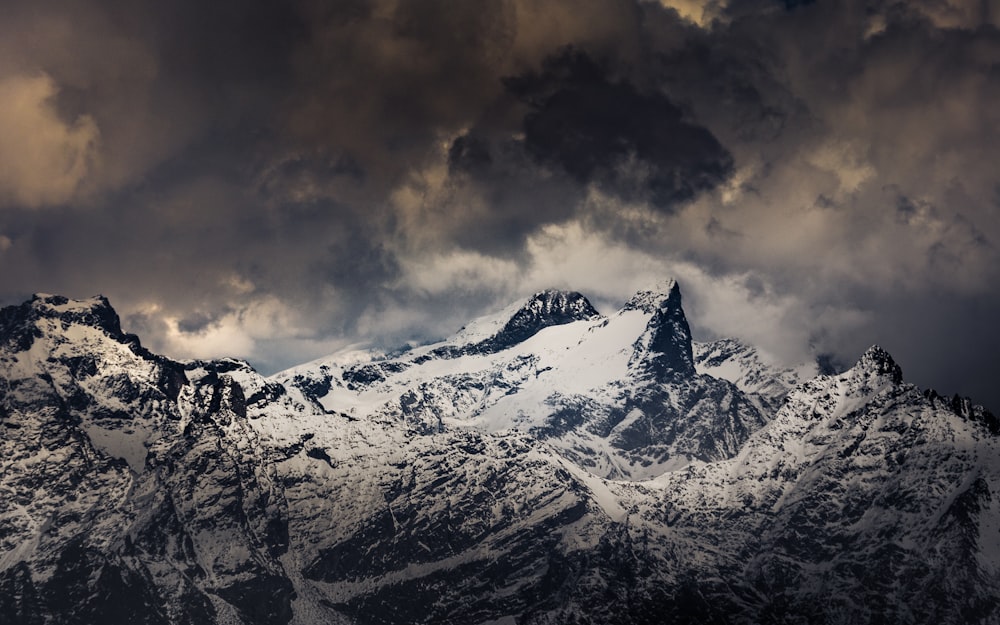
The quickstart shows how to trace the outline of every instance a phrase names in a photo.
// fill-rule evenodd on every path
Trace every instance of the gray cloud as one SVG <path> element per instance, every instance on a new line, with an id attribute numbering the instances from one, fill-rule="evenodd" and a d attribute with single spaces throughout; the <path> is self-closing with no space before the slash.
<path id="1" fill-rule="evenodd" d="M 708 130 L 684 119 L 683 111 L 658 92 L 642 93 L 628 82 L 608 80 L 607 70 L 583 53 L 568 49 L 545 60 L 543 72 L 506 79 L 507 89 L 533 109 L 524 118 L 525 147 L 540 163 L 560 166 L 581 184 L 593 183 L 627 201 L 646 201 L 658 208 L 667 209 L 691 199 L 700 192 L 716 187 L 732 173 L 732 158 Z"/>
<path id="2" fill-rule="evenodd" d="M 236 354 L 273 370 L 359 339 L 387 344 L 449 332 L 472 316 L 534 289 L 552 286 L 580 289 L 610 307 L 647 281 L 672 272 L 681 278 L 697 333 L 740 333 L 790 360 L 822 352 L 847 363 L 871 342 L 885 343 L 915 381 L 1000 406 L 996 367 L 1000 218 L 996 164 L 1000 156 L 1000 39 L 997 2 L 848 2 L 568 0 L 496 0 L 459 6 L 434 0 L 171 3 L 63 0 L 41 4 L 8 1 L 0 32 L 0 296 L 10 304 L 37 290 L 84 296 L 104 291 L 151 346 L 178 355 Z"/>

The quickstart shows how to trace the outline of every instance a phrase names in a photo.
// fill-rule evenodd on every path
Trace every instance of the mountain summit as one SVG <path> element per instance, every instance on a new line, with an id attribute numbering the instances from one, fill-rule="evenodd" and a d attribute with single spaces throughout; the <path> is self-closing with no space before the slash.
<path id="1" fill-rule="evenodd" d="M 635 360 L 642 361 L 646 368 L 658 376 L 680 378 L 693 376 L 695 372 L 691 333 L 681 302 L 680 288 L 676 281 L 670 280 L 653 290 L 641 291 L 635 295 L 625 304 L 623 311 L 636 310 L 652 315 L 645 331 L 636 344 Z"/>
<path id="2" fill-rule="evenodd" d="M 391 422 L 403 422 L 421 434 L 453 427 L 496 433 L 518 428 L 561 449 L 565 457 L 603 478 L 646 479 L 694 461 L 716 460 L 731 456 L 749 435 L 767 421 L 759 400 L 738 390 L 731 382 L 697 374 L 690 332 L 681 304 L 679 287 L 672 280 L 662 292 L 643 291 L 613 315 L 604 318 L 579 293 L 541 292 L 512 310 L 476 321 L 454 337 L 395 356 L 344 366 L 339 356 L 277 375 L 278 380 L 297 389 L 328 411 L 355 416 L 364 413 Z M 489 336 L 470 345 L 470 337 Z"/>
<path id="3" fill-rule="evenodd" d="M 670 279 L 659 282 L 650 288 L 640 290 L 626 301 L 623 310 L 639 310 L 647 314 L 652 314 L 661 308 L 670 304 L 672 299 L 674 305 L 679 306 L 680 302 L 680 288 L 676 280 Z"/>
<path id="4" fill-rule="evenodd" d="M 84 300 L 71 300 L 63 296 L 44 294 L 35 294 L 32 299 L 18 306 L 11 306 L 0 309 L 0 336 L 12 346 L 18 349 L 27 349 L 35 338 L 43 331 L 43 327 L 57 322 L 63 326 L 77 324 L 101 330 L 110 336 L 119 339 L 125 338 L 121 330 L 119 317 L 105 296 L 97 296 Z"/>
<path id="5" fill-rule="evenodd" d="M 570 291 L 546 290 L 535 294 L 524 303 L 510 318 L 498 333 L 479 344 L 481 350 L 494 352 L 512 347 L 533 336 L 544 328 L 580 321 L 592 320 L 601 316 L 587 299 L 579 293 Z"/>
<path id="6" fill-rule="evenodd" d="M 732 340 L 693 342 L 677 284 L 671 281 L 633 296 L 621 309 L 604 317 L 576 292 L 542 291 L 439 342 L 395 354 L 336 354 L 265 379 L 237 359 L 178 362 L 149 353 L 119 327 L 118 317 L 104 298 L 78 301 L 47 295 L 0 311 L 0 614 L 5 624 L 96 623 L 280 625 L 432 623 L 602 624 L 816 622 L 993 623 L 1000 608 L 1000 442 L 996 417 L 967 400 L 944 398 L 906 383 L 890 355 L 875 345 L 839 375 L 820 375 L 812 363 L 784 369 L 754 347 Z"/>

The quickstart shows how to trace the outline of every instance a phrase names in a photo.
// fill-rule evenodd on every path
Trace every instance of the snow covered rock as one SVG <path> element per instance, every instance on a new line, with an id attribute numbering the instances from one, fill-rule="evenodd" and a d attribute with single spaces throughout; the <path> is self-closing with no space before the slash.
<path id="1" fill-rule="evenodd" d="M 392 355 L 355 349 L 265 379 L 239 360 L 175 362 L 150 353 L 122 328 L 105 298 L 76 301 L 48 295 L 0 311 L 0 617 L 5 624 L 86 623 L 206 624 L 581 623 L 995 623 L 1000 604 L 1000 420 L 978 405 L 907 385 L 888 352 L 874 346 L 843 374 L 817 376 L 814 364 L 785 369 L 754 348 L 734 341 L 693 344 L 675 282 L 633 296 L 621 310 L 603 317 L 579 294 L 547 291 L 473 323 L 448 340 Z"/>
<path id="2" fill-rule="evenodd" d="M 580 321 L 594 320 L 600 316 L 587 299 L 577 292 L 567 292 L 555 290 L 547 290 L 534 295 L 508 320 L 499 332 L 476 346 L 481 351 L 495 352 L 513 347 L 536 334 L 544 328 Z"/>
<path id="3" fill-rule="evenodd" d="M 678 284 L 672 280 L 657 289 L 639 292 L 628 301 L 622 310 L 627 311 L 636 310 L 651 315 L 645 330 L 635 343 L 631 366 L 640 366 L 661 379 L 672 378 L 682 379 L 695 375 L 695 370 L 690 329 L 681 304 L 681 294 Z"/>
<path id="4" fill-rule="evenodd" d="M 677 284 L 673 280 L 655 289 L 640 292 L 609 318 L 598 314 L 580 294 L 546 291 L 499 315 L 475 321 L 452 338 L 393 356 L 373 354 L 354 363 L 340 354 L 278 375 L 275 379 L 295 387 L 329 411 L 387 423 L 402 422 L 417 434 L 435 434 L 450 428 L 471 428 L 482 432 L 527 431 L 561 449 L 565 456 L 602 477 L 645 479 L 695 460 L 706 461 L 732 456 L 750 433 L 765 423 L 768 415 L 758 403 L 727 381 L 696 373 L 691 337 Z"/>
<path id="5" fill-rule="evenodd" d="M 780 408 L 786 396 L 801 383 L 813 378 L 821 372 L 815 362 L 789 367 L 779 365 L 774 357 L 736 339 L 726 338 L 707 343 L 693 343 L 696 370 L 700 373 L 729 381 L 756 402 L 765 414 L 774 414 Z"/>

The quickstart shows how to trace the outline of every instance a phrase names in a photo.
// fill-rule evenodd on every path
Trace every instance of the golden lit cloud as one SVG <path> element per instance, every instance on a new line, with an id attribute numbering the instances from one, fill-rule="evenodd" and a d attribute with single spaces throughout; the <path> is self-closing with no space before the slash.
<path id="1" fill-rule="evenodd" d="M 17 75 L 0 78 L 0 202 L 34 207 L 69 202 L 82 190 L 98 156 L 99 130 L 93 118 L 84 114 L 71 121 L 65 121 L 58 114 L 53 100 L 59 91 L 52 78 L 45 74 L 31 75 Z"/>

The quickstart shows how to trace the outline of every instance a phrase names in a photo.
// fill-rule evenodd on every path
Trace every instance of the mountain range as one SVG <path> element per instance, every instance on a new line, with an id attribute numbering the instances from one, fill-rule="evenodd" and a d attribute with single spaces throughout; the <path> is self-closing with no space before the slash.
<path id="1" fill-rule="evenodd" d="M 58 623 L 256 625 L 444 623 L 493 625 L 705 623 L 999 623 L 1000 615 L 1000 419 L 965 398 L 943 396 L 908 384 L 890 354 L 874 345 L 848 370 L 833 373 L 809 362 L 789 369 L 762 351 L 733 339 L 694 342 L 675 281 L 637 293 L 612 315 L 602 315 L 580 293 L 548 290 L 471 323 L 444 341 L 389 353 L 373 349 L 350 349 L 266 378 L 238 359 L 181 362 L 152 353 L 121 328 L 118 316 L 103 296 L 79 301 L 49 294 L 0 310 L 0 623 L 15 625 Z"/>

